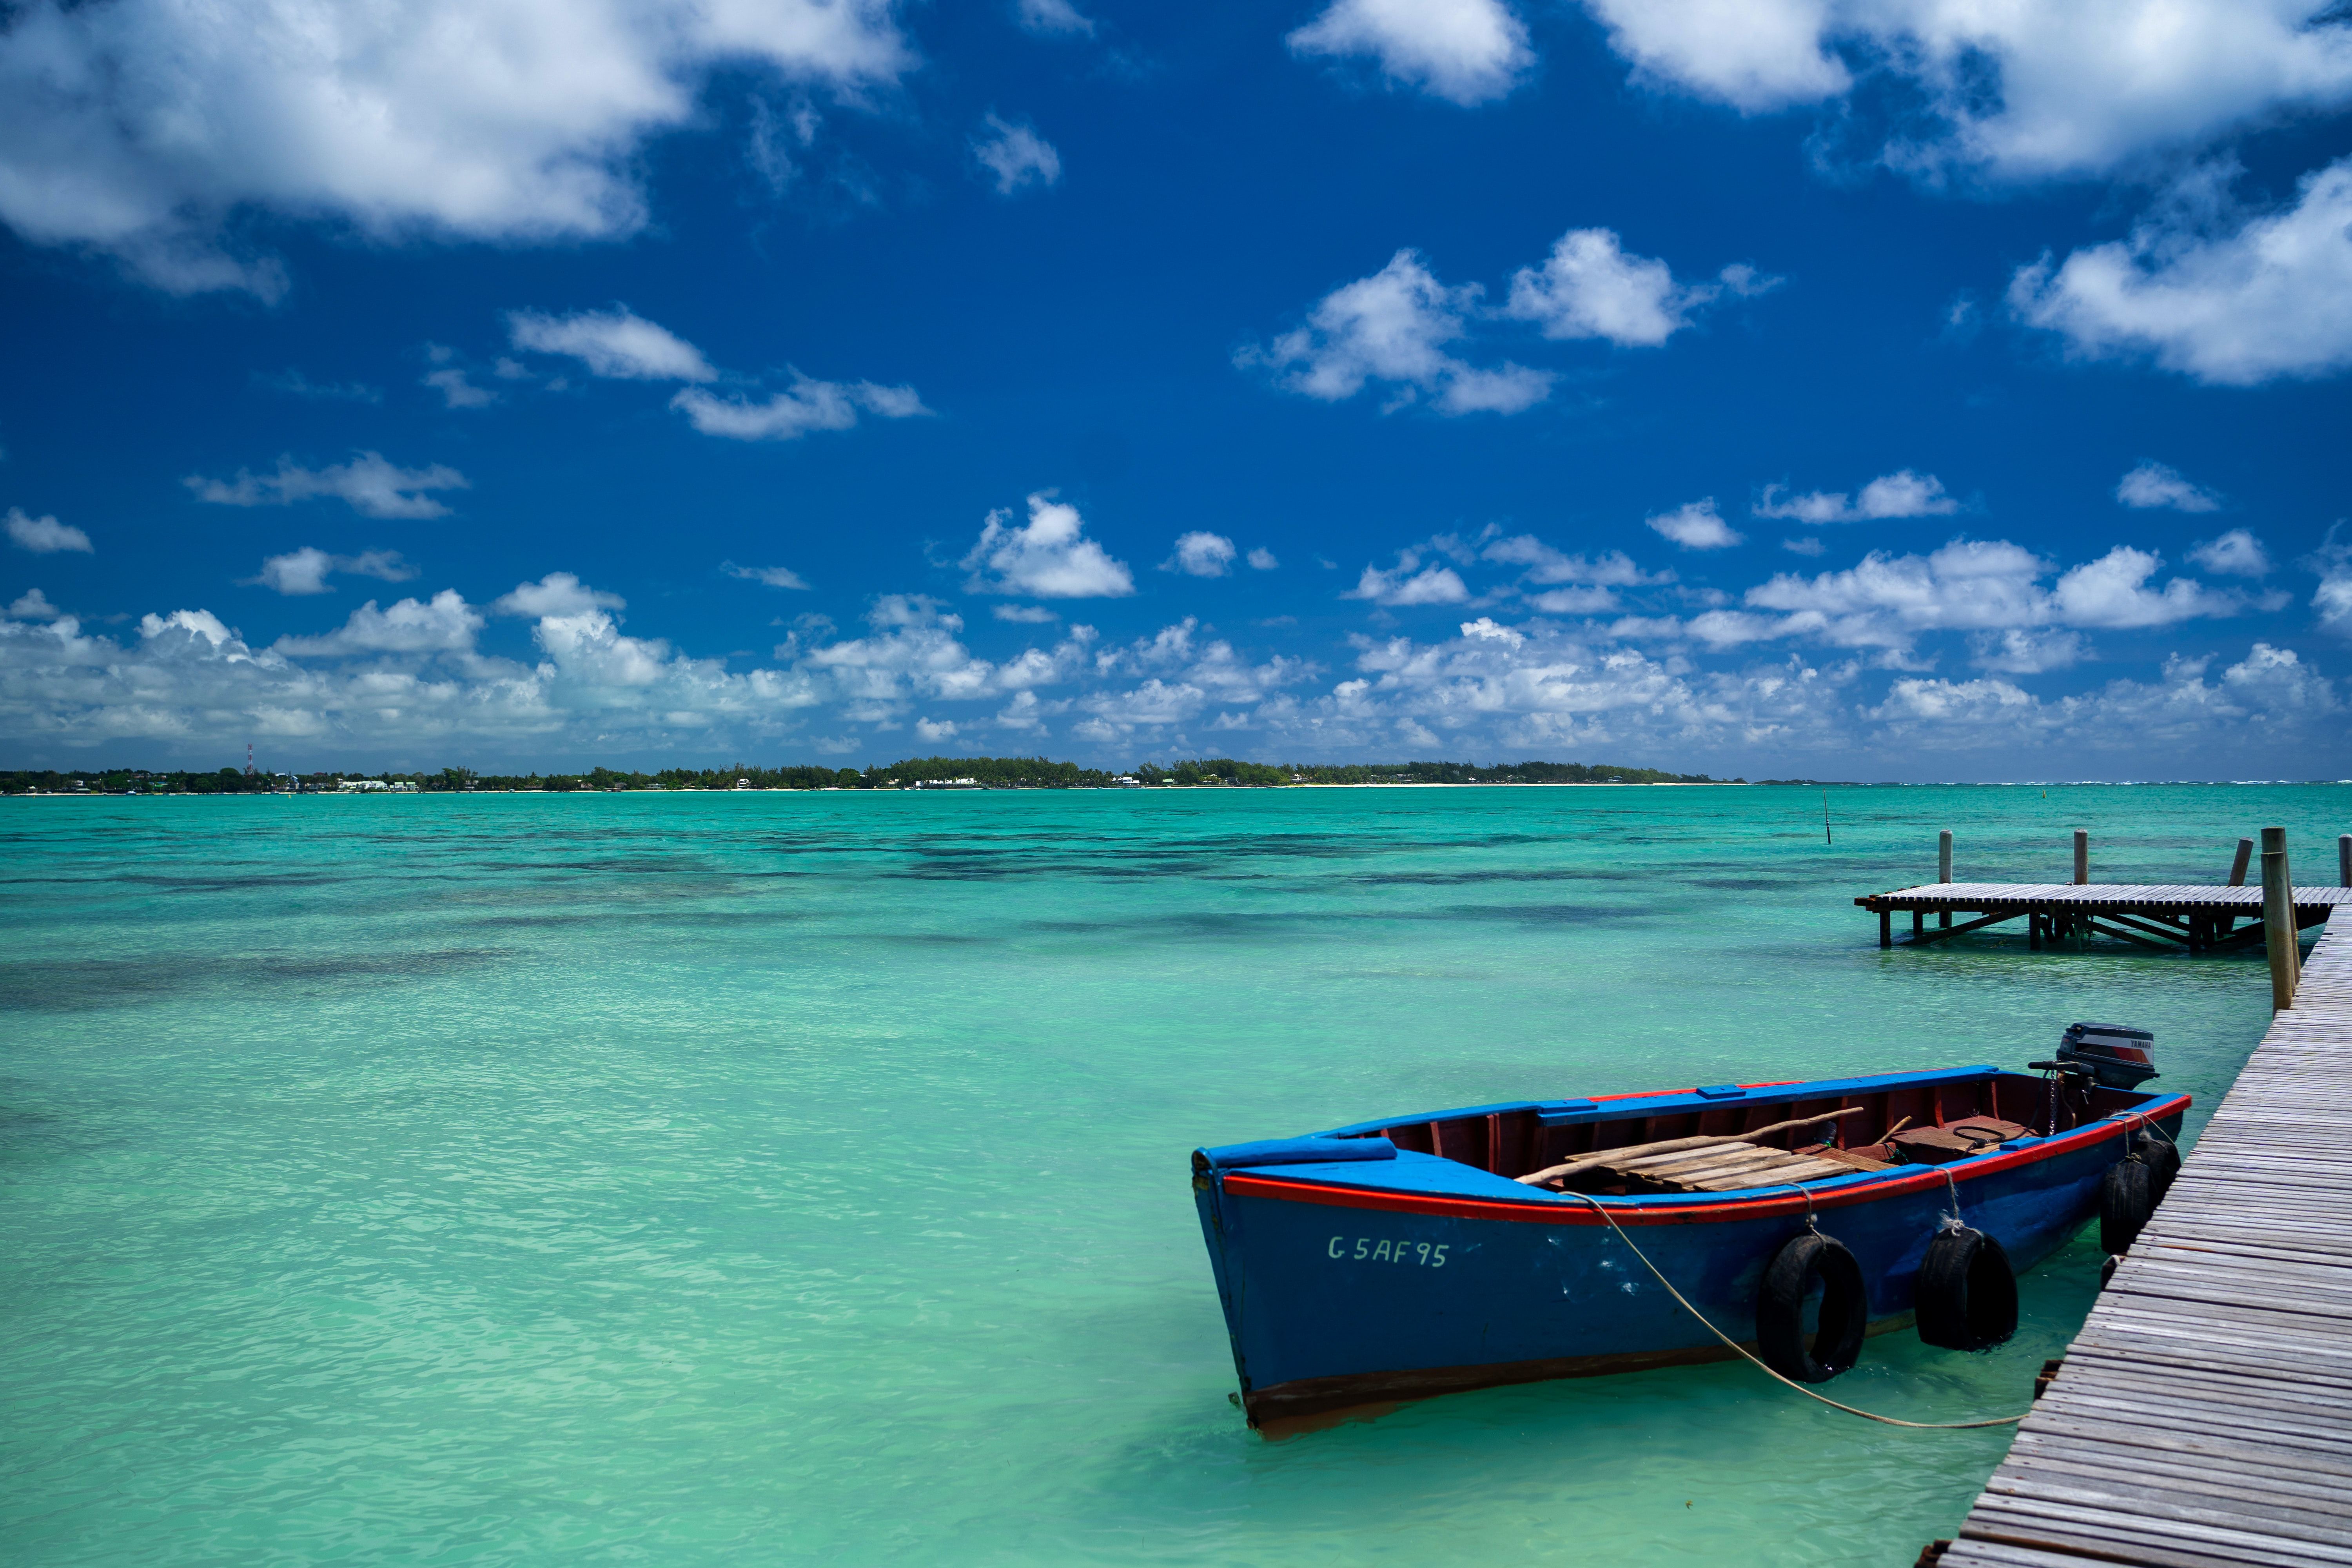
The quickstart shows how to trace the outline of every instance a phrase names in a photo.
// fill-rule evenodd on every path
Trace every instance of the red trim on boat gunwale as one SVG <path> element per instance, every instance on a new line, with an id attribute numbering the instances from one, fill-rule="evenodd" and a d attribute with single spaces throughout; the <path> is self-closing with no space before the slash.
<path id="1" fill-rule="evenodd" d="M 1640 1200 L 1603 1199 L 1620 1225 L 1664 1225 L 1753 1218 L 1842 1207 L 1932 1187 L 1940 1189 L 1947 1171 L 1957 1183 L 2036 1162 L 2126 1132 L 2137 1122 L 2168 1120 L 2187 1110 L 2193 1100 L 2184 1092 L 2147 1110 L 2117 1114 L 2127 1120 L 2105 1120 L 2032 1147 L 1925 1168 L 1916 1174 L 1805 1193 L 1786 1188 L 1768 1189 L 1773 1195 L 1717 1203 L 1643 1206 Z M 1223 1189 L 1232 1194 L 1322 1205 L 1525 1223 L 1600 1226 L 1607 1222 L 1587 1204 L 1503 1201 L 1345 1186 L 1226 1172 Z"/>

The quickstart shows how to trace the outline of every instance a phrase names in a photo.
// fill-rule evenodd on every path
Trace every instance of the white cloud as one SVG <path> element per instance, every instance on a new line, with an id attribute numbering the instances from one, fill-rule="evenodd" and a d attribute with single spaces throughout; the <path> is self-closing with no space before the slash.
<path id="1" fill-rule="evenodd" d="M 2307 176 L 2294 206 L 2246 221 L 2232 233 L 2208 234 L 2191 218 L 2159 217 L 2141 224 L 2129 238 L 2076 251 L 2054 268 L 2047 257 L 2014 275 L 2007 296 L 2012 310 L 2028 324 L 2060 334 L 2073 352 L 2086 358 L 2149 357 L 2161 366 L 2210 384 L 2251 385 L 2283 378 L 2319 378 L 2352 367 L 2352 159 Z M 2344 27 L 2323 29 L 2343 39 Z"/>
<path id="2" fill-rule="evenodd" d="M 1217 577 L 1228 574 L 1236 553 L 1234 542 L 1228 538 L 1209 531 L 1189 531 L 1178 537 L 1171 558 L 1160 569 L 1202 577 Z"/>
<path id="3" fill-rule="evenodd" d="M 757 582 L 771 587 L 790 590 L 809 590 L 811 586 L 800 574 L 789 568 L 781 566 L 759 567 L 740 566 L 730 561 L 722 563 L 720 570 L 728 575 L 742 580 Z"/>
<path id="4" fill-rule="evenodd" d="M 2352 548 L 2336 541 L 2341 523 L 2329 530 L 2328 537 L 2309 563 L 2318 571 L 2321 579 L 2311 600 L 2322 628 L 2352 638 Z"/>
<path id="5" fill-rule="evenodd" d="M 971 139 L 973 156 L 991 175 L 999 195 L 1010 195 L 1033 185 L 1046 189 L 1057 184 L 1062 174 L 1059 153 L 1027 123 L 1008 121 L 992 112 L 983 117 L 983 133 Z"/>
<path id="6" fill-rule="evenodd" d="M 958 725 L 951 721 L 937 721 L 926 718 L 918 720 L 915 725 L 915 731 L 919 739 L 928 743 L 933 743 L 954 738 L 958 732 Z"/>
<path id="7" fill-rule="evenodd" d="M 572 574 L 555 571 L 536 583 L 527 582 L 493 602 L 489 608 L 499 614 L 530 618 L 576 617 L 607 609 L 625 608 L 625 600 L 617 595 L 587 587 Z"/>
<path id="8" fill-rule="evenodd" d="M 1057 613 L 1043 605 L 1025 605 L 1001 604 L 994 606 L 992 611 L 992 617 L 1000 621 L 1017 624 L 1045 625 L 1056 623 L 1060 618 Z"/>
<path id="9" fill-rule="evenodd" d="M 343 627 L 316 637 L 281 637 L 273 651 L 291 656 L 335 656 L 376 653 L 411 654 L 470 652 L 485 618 L 454 590 L 444 590 L 427 602 L 407 597 L 381 611 L 373 599 L 353 611 Z"/>
<path id="10" fill-rule="evenodd" d="M 48 601 L 41 589 L 35 587 L 28 590 L 9 605 L 6 615 L 15 619 L 45 621 L 58 619 L 64 613 Z"/>
<path id="11" fill-rule="evenodd" d="M 1097 30 L 1097 22 L 1083 14 L 1068 0 L 1017 0 L 1014 16 L 1023 29 L 1039 37 L 1093 37 Z"/>
<path id="12" fill-rule="evenodd" d="M 257 577 L 249 581 L 286 595 L 317 595 L 333 591 L 325 579 L 333 573 L 367 576 L 388 582 L 408 581 L 419 574 L 394 551 L 367 551 L 356 556 L 335 555 L 309 545 L 281 555 L 266 558 Z"/>
<path id="13" fill-rule="evenodd" d="M 1683 548 L 1693 550 L 1710 550 L 1728 547 L 1741 542 L 1743 537 L 1729 528 L 1717 512 L 1712 497 L 1687 503 L 1675 511 L 1645 519 L 1647 526 Z"/>
<path id="14" fill-rule="evenodd" d="M 1970 635 L 1971 661 L 1979 668 L 2005 674 L 2028 675 L 2071 668 L 2088 654 L 2082 633 L 2072 631 L 2039 631 L 2014 627 L 1998 632 L 1979 632 Z"/>
<path id="15" fill-rule="evenodd" d="M 1279 561 L 1271 551 L 1263 547 L 1249 550 L 1244 559 L 1252 570 L 1267 571 L 1278 569 Z"/>
<path id="16" fill-rule="evenodd" d="M 1809 557 L 1819 557 L 1826 552 L 1826 546 L 1822 540 L 1816 535 L 1784 539 L 1781 542 L 1781 548 L 1791 552 Z"/>
<path id="17" fill-rule="evenodd" d="M 693 121 L 700 82 L 715 66 L 745 63 L 846 101 L 894 82 L 915 63 L 885 0 L 396 0 L 359 6 L 316 0 L 228 6 L 140 0 L 89 5 L 32 0 L 8 13 L 0 38 L 0 218 L 31 243 L 93 247 L 114 254 L 148 282 L 180 292 L 237 287 L 273 296 L 285 288 L 282 268 L 232 253 L 222 235 L 233 214 L 252 207 L 336 222 L 376 240 L 572 241 L 625 237 L 646 222 L 636 155 L 647 137 Z"/>
<path id="18" fill-rule="evenodd" d="M 695 429 L 702 434 L 740 440 L 794 440 L 814 430 L 844 430 L 856 426 L 861 410 L 884 418 L 904 418 L 929 414 L 912 386 L 886 386 L 868 382 L 843 384 L 814 380 L 793 371 L 793 386 L 761 402 L 715 395 L 697 386 L 683 389 L 674 396 L 669 406 L 686 414 Z"/>
<path id="19" fill-rule="evenodd" d="M 425 492 L 470 487 L 458 470 L 440 464 L 419 469 L 402 469 L 373 451 L 363 451 L 349 463 L 314 470 L 296 467 L 289 457 L 281 457 L 277 474 L 256 476 L 242 468 L 232 482 L 191 476 L 183 481 L 202 501 L 236 506 L 283 505 L 317 498 L 341 499 L 364 515 L 381 519 L 430 519 L 447 515 L 450 509 Z"/>
<path id="20" fill-rule="evenodd" d="M 1507 95 L 1535 62 L 1524 22 L 1500 0 L 1336 0 L 1318 18 L 1288 35 L 1286 42 L 1295 54 L 1310 57 L 1369 58 L 1377 61 L 1385 79 L 1469 108 Z"/>
<path id="21" fill-rule="evenodd" d="M 2115 498 L 2124 505 L 2137 509 L 2168 508 L 2187 512 L 2208 512 L 2217 510 L 2221 501 L 2214 494 L 2187 480 L 2179 472 L 2162 463 L 2146 460 L 2122 476 Z"/>
<path id="22" fill-rule="evenodd" d="M 1962 540 L 1924 556 L 1873 553 L 1853 568 L 1811 577 L 1780 574 L 1746 594 L 1744 602 L 1753 609 L 1782 612 L 1781 618 L 1753 617 L 1746 624 L 1725 623 L 1725 642 L 1797 635 L 1846 647 L 1904 651 L 1926 630 L 1992 632 L 2051 626 L 2111 629 L 2158 626 L 2195 618 L 2230 616 L 2246 609 L 2242 596 L 2176 577 L 2157 589 L 2149 584 L 2162 563 L 2160 556 L 2122 545 L 2044 584 L 2055 566 L 2011 542 Z M 1977 649 L 1987 668 L 2007 668 L 1992 660 L 2030 661 L 2063 646 L 2046 641 L 1979 640 Z"/>
<path id="23" fill-rule="evenodd" d="M 1751 509 L 1756 516 L 1793 520 L 1814 524 L 1948 515 L 1958 511 L 1960 503 L 1946 492 L 1940 479 L 1906 468 L 1868 481 L 1854 498 L 1843 492 L 1816 492 L 1784 498 L 1782 486 L 1768 485 Z"/>
<path id="24" fill-rule="evenodd" d="M 446 407 L 449 409 L 485 407 L 498 402 L 498 395 L 493 391 L 472 384 L 463 368 L 449 367 L 431 372 L 421 378 L 421 384 L 434 388 L 444 395 Z"/>
<path id="25" fill-rule="evenodd" d="M 1000 509 L 988 513 L 980 539 L 960 563 L 971 575 L 967 584 L 969 592 L 1018 595 L 1042 598 L 1119 597 L 1135 593 L 1130 568 L 1108 555 L 1098 543 L 1084 536 L 1083 521 L 1075 506 L 1054 500 L 1048 491 L 1028 496 L 1029 522 L 1015 525 L 1009 509 Z"/>
<path id="26" fill-rule="evenodd" d="M 2262 543 L 2250 531 L 2241 528 L 2229 531 L 2214 539 L 2197 542 L 2189 552 L 2189 559 L 2207 571 L 2216 574 L 2259 578 L 2268 574 L 2273 565 Z"/>
<path id="27" fill-rule="evenodd" d="M 1484 561 L 1525 565 L 1524 581 L 1532 584 L 1579 584 L 1610 586 L 1643 586 L 1674 582 L 1674 573 L 1644 574 L 1622 551 L 1611 551 L 1596 558 L 1565 554 L 1531 535 L 1503 536 L 1499 529 L 1491 527 L 1478 538 L 1478 556 Z"/>
<path id="28" fill-rule="evenodd" d="M 2160 555 L 2120 545 L 2098 560 L 2075 567 L 2061 576 L 2053 593 L 2059 615 L 2069 625 L 2096 627 L 2141 627 L 2168 625 L 2196 617 L 2232 615 L 2244 606 L 2234 595 L 2221 595 L 2189 579 L 2173 578 L 2158 592 L 2146 585 L 2163 563 Z"/>
<path id="29" fill-rule="evenodd" d="M 1395 568 L 1384 570 L 1367 564 L 1355 588 L 1340 595 L 1344 598 L 1367 600 L 1388 608 L 1465 603 L 1471 596 L 1463 580 L 1453 568 L 1440 564 L 1423 565 L 1419 551 L 1408 550 L 1400 552 Z"/>
<path id="30" fill-rule="evenodd" d="M 88 534 L 79 527 L 60 523 L 53 515 L 33 517 L 12 506 L 5 516 L 5 528 L 9 540 L 16 547 L 36 553 L 78 552 L 95 553 Z"/>
<path id="31" fill-rule="evenodd" d="M 2154 152 L 2190 147 L 2284 110 L 2337 108 L 2352 97 L 2352 52 L 2344 26 L 2321 0 L 2110 0 L 2084 5 L 1992 6 L 1945 0 L 1585 0 L 1640 78 L 1758 113 L 1841 99 L 1865 81 L 1897 87 L 1873 96 L 1910 104 L 1880 155 L 1890 164 L 1932 176 L 1958 167 L 2007 181 L 2109 173 Z M 1858 120 L 1872 110 L 1859 93 L 1847 110 Z"/>
<path id="32" fill-rule="evenodd" d="M 1289 390 L 1328 402 L 1350 398 L 1376 381 L 1391 388 L 1389 410 L 1428 397 L 1443 414 L 1517 413 L 1549 397 L 1553 375 L 1507 363 L 1495 369 L 1481 369 L 1447 352 L 1447 346 L 1469 336 L 1465 316 L 1475 309 L 1481 291 L 1475 285 L 1449 289 L 1431 273 L 1417 252 L 1404 248 L 1381 271 L 1338 289 L 1313 306 L 1305 326 L 1283 335 L 1265 349 L 1245 349 L 1237 358 L 1239 363 L 1264 365 Z"/>
<path id="33" fill-rule="evenodd" d="M 1725 268 L 1716 283 L 1678 285 L 1665 261 L 1624 254 L 1617 233 L 1605 228 L 1573 229 L 1563 235 L 1540 268 L 1523 268 L 1511 279 L 1507 314 L 1538 323 L 1545 337 L 1560 340 L 1600 339 L 1620 347 L 1660 347 L 1675 332 L 1690 325 L 1690 312 L 1730 292 L 1743 297 L 1769 291 L 1782 280 L 1763 278 L 1743 264 Z"/>
<path id="34" fill-rule="evenodd" d="M 699 383 L 715 380 L 718 374 L 697 347 L 659 325 L 635 315 L 625 305 L 607 310 L 577 312 L 560 316 L 525 310 L 508 313 L 510 342 L 517 349 L 579 360 L 595 377 Z"/>

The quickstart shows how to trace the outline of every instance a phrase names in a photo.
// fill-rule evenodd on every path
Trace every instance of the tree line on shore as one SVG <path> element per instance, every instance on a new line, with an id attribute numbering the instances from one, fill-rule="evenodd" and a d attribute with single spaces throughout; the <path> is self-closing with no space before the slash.
<path id="1" fill-rule="evenodd" d="M 0 792 L 209 795 L 336 790 L 351 780 L 424 793 L 775 789 L 1228 787 L 1278 787 L 1302 784 L 1645 784 L 1746 782 L 1616 765 L 1528 762 L 1491 766 L 1443 762 L 1335 764 L 1268 764 L 1221 758 L 1141 763 L 1122 774 L 1040 757 L 934 757 L 853 769 L 803 765 L 619 771 L 599 766 L 583 773 L 510 775 L 449 766 L 434 772 L 305 774 L 249 773 L 227 766 L 215 771 L 129 769 L 0 771 Z"/>

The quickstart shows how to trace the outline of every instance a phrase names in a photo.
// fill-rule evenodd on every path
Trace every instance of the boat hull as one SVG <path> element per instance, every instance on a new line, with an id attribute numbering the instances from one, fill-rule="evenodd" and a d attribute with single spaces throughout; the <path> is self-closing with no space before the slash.
<path id="1" fill-rule="evenodd" d="M 1244 1405 L 1254 1423 L 1498 1384 L 1638 1370 L 1718 1359 L 1731 1352 L 1672 1297 L 1588 1203 L 1532 1194 L 1527 1202 L 1353 1187 L 1326 1170 L 1311 1180 L 1272 1170 L 1210 1170 L 1195 1177 L 1195 1196 L 1226 1315 Z M 2188 1100 L 2174 1096 L 2126 1124 L 2104 1122 L 1998 1153 L 1798 1191 L 1787 1187 L 1719 1200 L 1603 1200 L 1630 1239 L 1693 1305 L 1730 1336 L 1752 1341 L 1760 1277 L 1778 1248 L 1811 1224 L 1849 1247 L 1862 1267 L 1874 1328 L 1903 1326 L 1925 1250 L 1956 1202 L 1963 1221 L 1999 1240 L 2021 1273 L 2069 1240 L 2097 1210 L 2103 1175 L 2127 1152 L 2131 1132 L 2149 1121 L 2176 1135 Z"/>

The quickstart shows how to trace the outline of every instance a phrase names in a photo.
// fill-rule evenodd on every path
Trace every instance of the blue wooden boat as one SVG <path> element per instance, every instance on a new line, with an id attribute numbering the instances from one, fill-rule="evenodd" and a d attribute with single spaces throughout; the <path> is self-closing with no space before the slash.
<path id="1" fill-rule="evenodd" d="M 1951 1316 L 1952 1275 L 1938 1253 L 1933 1293 L 1920 1284 L 1932 1245 L 1948 1231 L 1987 1238 L 2019 1273 L 2068 1240 L 2120 1190 L 2148 1203 L 2149 1166 L 2160 1188 L 2189 1096 L 2116 1088 L 2074 1070 L 2032 1075 L 1978 1066 L 1927 1072 L 1477 1106 L 1356 1124 L 1295 1139 L 1195 1151 L 1192 1184 L 1248 1414 L 1254 1425 L 1473 1388 L 1714 1360 L 1734 1354 L 1670 1296 L 1659 1275 L 1730 1336 L 1753 1342 L 1762 1314 L 1788 1310 L 1784 1259 L 1809 1233 L 1834 1239 L 1860 1268 L 1852 1337 Z M 1697 1155 L 1613 1154 L 1662 1145 L 1727 1151 L 1727 1170 L 1687 1163 Z M 1818 1284 L 1803 1306 L 1805 1345 L 1830 1336 Z M 1808 1122 L 1738 1145 L 1719 1141 L 1792 1121 Z M 1557 1192 L 1531 1178 L 1563 1168 Z"/>

